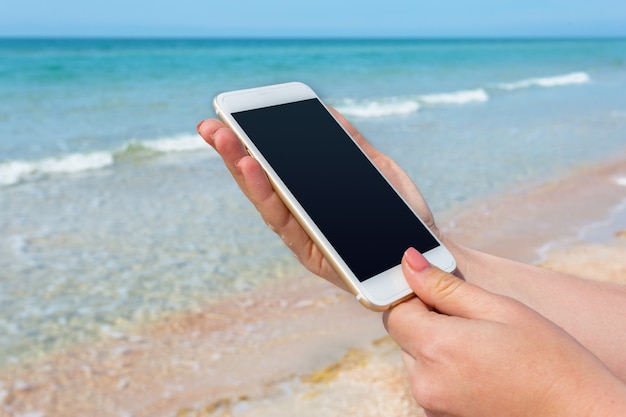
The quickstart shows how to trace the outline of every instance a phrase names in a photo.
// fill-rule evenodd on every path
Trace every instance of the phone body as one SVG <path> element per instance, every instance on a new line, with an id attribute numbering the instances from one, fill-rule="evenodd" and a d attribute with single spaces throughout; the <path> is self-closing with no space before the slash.
<path id="1" fill-rule="evenodd" d="M 259 162 L 277 193 L 361 304 L 374 311 L 381 311 L 411 297 L 413 293 L 403 275 L 400 264 L 404 251 L 410 247 L 416 248 L 433 264 L 446 271 L 453 271 L 456 266 L 454 258 L 404 200 L 325 106 L 312 89 L 303 83 L 293 82 L 217 94 L 212 104 L 218 117 L 236 133 L 249 154 Z"/>

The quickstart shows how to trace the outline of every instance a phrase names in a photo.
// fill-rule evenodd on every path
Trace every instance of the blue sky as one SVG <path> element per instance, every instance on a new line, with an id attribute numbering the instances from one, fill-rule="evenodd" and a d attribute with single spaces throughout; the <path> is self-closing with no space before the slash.
<path id="1" fill-rule="evenodd" d="M 0 9 L 0 36 L 66 36 L 197 37 L 326 37 L 330 36 L 383 37 L 408 36 L 426 37 L 553 36 L 626 36 L 626 0 L 531 0 L 512 2 L 504 0 L 376 0 L 343 1 L 339 0 L 319 0 L 304 2 L 293 0 L 102 0 L 98 1 L 72 0 L 3 0 Z"/>

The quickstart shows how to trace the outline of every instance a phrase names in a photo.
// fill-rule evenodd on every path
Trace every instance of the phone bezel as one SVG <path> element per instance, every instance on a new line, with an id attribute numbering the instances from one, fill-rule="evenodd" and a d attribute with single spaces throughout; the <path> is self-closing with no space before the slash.
<path id="1" fill-rule="evenodd" d="M 264 157 L 262 153 L 234 119 L 232 113 L 315 98 L 324 104 L 314 91 L 305 84 L 298 82 L 287 83 L 221 93 L 214 98 L 213 106 L 217 116 L 234 131 L 250 155 L 260 163 L 275 190 L 340 276 L 349 289 L 363 305 L 372 310 L 382 311 L 412 296 L 413 292 L 406 281 L 399 265 L 368 279 L 361 281 L 355 276 L 339 254 L 316 225 Z M 452 271 L 456 267 L 454 259 L 450 253 L 432 233 L 417 214 L 387 179 L 387 182 L 411 210 L 427 231 L 433 235 L 439 246 L 423 254 L 431 263 L 446 271 Z M 355 141 L 330 112 L 329 113 L 336 122 L 353 142 Z M 377 171 L 386 179 L 382 173 L 357 144 L 356 144 Z"/>

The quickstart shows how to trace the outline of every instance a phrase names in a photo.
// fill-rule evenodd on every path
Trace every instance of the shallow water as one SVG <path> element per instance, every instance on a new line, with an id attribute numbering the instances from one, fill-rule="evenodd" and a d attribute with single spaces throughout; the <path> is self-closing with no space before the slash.
<path id="1" fill-rule="evenodd" d="M 307 81 L 331 104 L 339 108 L 378 147 L 398 161 L 417 182 L 436 214 L 457 208 L 477 198 L 531 185 L 625 151 L 626 103 L 626 41 L 176 41 L 38 41 L 0 40 L 0 192 L 0 362 L 5 364 L 49 352 L 79 341 L 110 335 L 171 312 L 199 308 L 207 302 L 238 291 L 249 291 L 264 283 L 293 274 L 300 267 L 237 190 L 218 157 L 193 132 L 198 120 L 211 116 L 210 101 L 217 91 L 292 80 Z"/>

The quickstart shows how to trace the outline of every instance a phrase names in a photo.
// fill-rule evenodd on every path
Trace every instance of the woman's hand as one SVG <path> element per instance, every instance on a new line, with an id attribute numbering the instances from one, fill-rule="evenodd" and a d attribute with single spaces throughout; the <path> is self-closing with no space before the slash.
<path id="1" fill-rule="evenodd" d="M 301 263 L 312 272 L 345 289 L 345 286 L 339 277 L 307 234 L 274 191 L 259 163 L 249 156 L 233 131 L 218 120 L 210 119 L 201 122 L 197 128 L 199 133 L 222 157 L 226 166 L 243 192 L 254 205 L 268 226 L 279 235 Z M 388 157 L 377 150 L 363 138 L 361 134 L 340 115 L 331 109 L 337 118 L 380 170 L 420 216 L 436 235 L 438 233 L 432 214 L 421 194 L 407 175 Z"/>
<path id="2" fill-rule="evenodd" d="M 409 374 L 413 395 L 419 404 L 432 416 L 609 416 L 626 415 L 626 387 L 594 356 L 562 329 L 521 303 L 510 298 L 494 294 L 468 283 L 429 264 L 423 256 L 413 249 L 408 249 L 403 259 L 402 268 L 407 280 L 418 297 L 397 306 L 384 314 L 385 327 L 402 349 L 404 362 Z"/>

